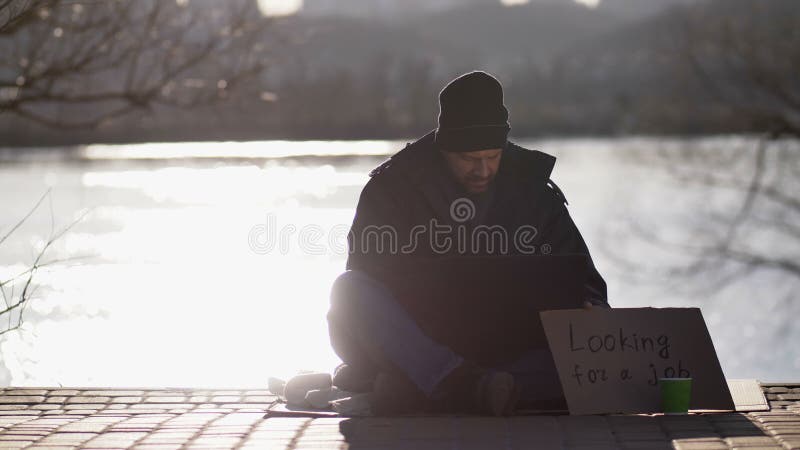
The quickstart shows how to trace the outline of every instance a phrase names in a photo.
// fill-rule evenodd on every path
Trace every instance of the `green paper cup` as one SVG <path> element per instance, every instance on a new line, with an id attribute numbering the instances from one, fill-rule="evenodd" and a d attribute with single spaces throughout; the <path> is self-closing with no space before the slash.
<path id="1" fill-rule="evenodd" d="M 687 414 L 690 406 L 692 378 L 660 378 L 659 382 L 661 394 L 662 405 L 662 409 L 665 414 Z"/>

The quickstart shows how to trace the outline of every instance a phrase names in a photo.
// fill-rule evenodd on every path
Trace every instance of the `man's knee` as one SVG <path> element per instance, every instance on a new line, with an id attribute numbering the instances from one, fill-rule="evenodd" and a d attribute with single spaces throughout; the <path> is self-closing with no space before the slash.
<path id="1" fill-rule="evenodd" d="M 359 304 L 367 298 L 382 294 L 383 287 L 380 283 L 364 272 L 359 270 L 348 270 L 337 277 L 332 286 L 330 300 L 330 307 L 331 311 L 349 311 L 359 307 Z"/>
<path id="2" fill-rule="evenodd" d="M 358 288 L 359 280 L 359 275 L 355 271 L 349 270 L 339 275 L 333 283 L 330 296 L 330 307 L 331 311 L 337 311 L 343 309 L 349 309 L 348 306 L 349 300 L 355 297 L 354 294 Z"/>

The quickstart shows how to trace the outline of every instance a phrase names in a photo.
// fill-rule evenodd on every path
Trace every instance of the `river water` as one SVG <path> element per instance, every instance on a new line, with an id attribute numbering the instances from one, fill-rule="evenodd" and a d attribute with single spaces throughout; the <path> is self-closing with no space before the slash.
<path id="1" fill-rule="evenodd" d="M 325 317 L 331 281 L 344 269 L 344 238 L 368 171 L 406 143 L 387 141 L 329 142 L 269 142 L 152 144 L 20 150 L 0 149 L 1 237 L 48 191 L 40 207 L 0 246 L 0 281 L 26 271 L 48 239 L 80 216 L 80 220 L 46 250 L 44 261 L 61 260 L 37 270 L 33 279 L 34 290 L 20 329 L 0 336 L 0 386 L 131 386 L 264 387 L 268 376 L 288 377 L 300 370 L 330 370 L 338 361 L 328 345 Z M 608 284 L 612 306 L 701 306 L 727 378 L 797 381 L 800 368 L 800 335 L 797 278 L 776 270 L 759 271 L 712 289 L 704 285 L 704 277 L 666 276 L 649 273 L 680 261 L 680 255 L 659 251 L 641 230 L 662 231 L 691 241 L 709 192 L 688 186 L 652 156 L 660 151 L 748 151 L 756 146 L 752 138 L 731 136 L 696 139 L 657 139 L 653 138 L 521 140 L 520 144 L 558 156 L 553 178 L 567 195 L 570 211 Z M 19 296 L 23 284 L 5 286 L 10 301 Z M 714 201 L 736 203 L 737 197 L 732 193 Z M 786 247 L 776 239 L 760 245 Z M 797 142 L 783 143 L 799 151 Z M 276 244 L 267 250 L 264 239 Z"/>

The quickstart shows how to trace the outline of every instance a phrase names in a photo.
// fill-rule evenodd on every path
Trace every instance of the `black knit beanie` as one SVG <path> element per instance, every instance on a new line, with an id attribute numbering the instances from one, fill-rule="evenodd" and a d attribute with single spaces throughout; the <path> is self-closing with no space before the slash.
<path id="1" fill-rule="evenodd" d="M 460 76 L 449 83 L 439 94 L 440 112 L 438 118 L 438 127 L 435 133 L 435 142 L 438 147 L 446 151 L 457 152 L 465 152 L 505 147 L 510 129 L 508 121 L 508 111 L 503 102 L 503 93 L 501 83 L 490 74 L 482 71 L 474 71 Z"/>

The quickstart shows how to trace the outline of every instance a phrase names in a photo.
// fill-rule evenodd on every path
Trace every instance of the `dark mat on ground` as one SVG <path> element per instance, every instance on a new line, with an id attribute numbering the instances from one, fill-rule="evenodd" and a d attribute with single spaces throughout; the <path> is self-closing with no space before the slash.
<path id="1" fill-rule="evenodd" d="M 299 417 L 316 418 L 325 418 L 346 417 L 332 410 L 307 408 L 289 405 L 279 400 L 272 403 L 267 410 L 264 418 L 295 418 Z M 515 416 L 544 415 L 561 415 L 568 414 L 568 410 L 520 410 L 515 412 Z M 403 414 L 404 417 L 443 417 L 452 416 L 455 414 L 441 414 L 425 412 L 418 412 L 420 413 Z"/>

